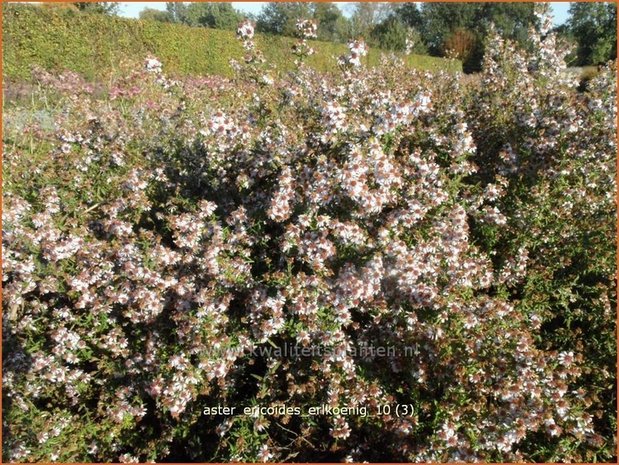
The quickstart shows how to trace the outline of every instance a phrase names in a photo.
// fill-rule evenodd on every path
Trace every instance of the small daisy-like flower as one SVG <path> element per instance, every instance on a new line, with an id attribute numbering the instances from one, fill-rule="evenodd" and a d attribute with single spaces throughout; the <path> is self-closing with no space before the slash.
<path id="1" fill-rule="evenodd" d="M 271 452 L 266 444 L 263 444 L 260 448 L 258 453 L 258 457 L 261 462 L 268 462 L 270 459 L 274 457 L 274 456 Z"/>
<path id="2" fill-rule="evenodd" d="M 237 29 L 237 34 L 241 39 L 245 40 L 249 40 L 253 39 L 255 30 L 253 23 L 250 20 L 246 19 L 240 23 Z"/>

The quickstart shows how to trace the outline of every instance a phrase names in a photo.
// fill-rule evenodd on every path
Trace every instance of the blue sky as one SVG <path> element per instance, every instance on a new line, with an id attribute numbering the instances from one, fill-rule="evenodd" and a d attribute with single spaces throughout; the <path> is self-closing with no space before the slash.
<path id="1" fill-rule="evenodd" d="M 128 2 L 124 3 L 120 3 L 120 15 L 127 17 L 137 18 L 142 10 L 147 7 L 161 10 L 165 10 L 165 2 Z M 551 4 L 554 14 L 554 21 L 556 25 L 564 23 L 568 17 L 569 2 L 557 2 Z M 238 10 L 250 13 L 259 13 L 266 2 L 232 2 L 233 6 Z M 345 13 L 345 8 L 346 2 L 336 2 Z"/>

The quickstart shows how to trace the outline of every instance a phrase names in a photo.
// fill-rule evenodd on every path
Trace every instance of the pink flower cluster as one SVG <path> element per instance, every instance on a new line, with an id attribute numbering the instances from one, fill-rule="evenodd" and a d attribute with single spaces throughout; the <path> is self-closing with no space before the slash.
<path id="1" fill-rule="evenodd" d="M 360 39 L 349 42 L 348 46 L 349 50 L 349 55 L 341 57 L 339 60 L 339 64 L 346 64 L 357 68 L 361 66 L 361 58 L 367 55 L 369 49 L 363 39 Z"/>

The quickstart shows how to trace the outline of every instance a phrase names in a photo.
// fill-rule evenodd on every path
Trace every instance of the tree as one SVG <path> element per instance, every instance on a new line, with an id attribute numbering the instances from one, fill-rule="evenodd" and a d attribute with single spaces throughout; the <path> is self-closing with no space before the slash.
<path id="1" fill-rule="evenodd" d="M 207 2 L 195 2 L 188 5 L 185 12 L 185 22 L 192 26 L 200 26 L 218 29 L 225 29 L 234 30 L 243 17 L 230 3 L 218 2 L 219 3 Z"/>
<path id="2" fill-rule="evenodd" d="M 399 4 L 395 7 L 394 12 L 395 16 L 399 19 L 406 25 L 411 28 L 420 29 L 423 20 L 421 12 L 415 3 L 407 2 L 405 3 Z"/>
<path id="3" fill-rule="evenodd" d="M 115 2 L 72 2 L 75 7 L 81 11 L 96 13 L 106 14 L 111 15 L 117 15 L 119 7 L 119 3 Z"/>
<path id="4" fill-rule="evenodd" d="M 397 51 L 403 51 L 406 45 L 406 41 L 408 30 L 404 22 L 395 16 L 390 16 L 372 29 L 370 36 L 370 44 L 382 49 Z"/>
<path id="5" fill-rule="evenodd" d="M 187 5 L 182 2 L 166 2 L 166 9 L 172 22 L 181 23 L 187 23 Z"/>
<path id="6" fill-rule="evenodd" d="M 466 34 L 467 49 L 466 58 L 463 64 L 464 71 L 478 71 L 481 66 L 481 59 L 483 55 L 483 45 L 491 23 L 495 25 L 496 30 L 505 37 L 523 43 L 527 40 L 528 30 L 536 21 L 532 3 L 481 3 L 424 3 L 421 9 L 421 33 L 432 54 L 443 56 L 448 48 L 447 40 L 453 44 L 455 40 L 462 44 Z"/>
<path id="7" fill-rule="evenodd" d="M 417 28 L 420 23 L 420 14 L 414 2 L 408 4 L 400 5 L 391 10 L 386 18 L 372 29 L 370 40 L 371 44 L 385 50 L 402 51 L 406 51 L 410 53 L 427 54 L 427 49 L 421 38 Z"/>
<path id="8" fill-rule="evenodd" d="M 533 3 L 481 3 L 478 18 L 483 21 L 484 26 L 487 26 L 490 22 L 494 24 L 498 32 L 504 37 L 517 41 L 518 43 L 523 44 L 528 40 L 530 27 L 536 22 Z M 468 28 L 475 28 L 472 24 Z"/>
<path id="9" fill-rule="evenodd" d="M 258 17 L 257 26 L 258 31 L 263 32 L 291 36 L 295 36 L 296 32 L 296 21 L 299 19 L 306 19 L 312 16 L 311 11 L 310 4 L 303 2 L 269 2 L 263 9 Z"/>
<path id="10" fill-rule="evenodd" d="M 384 3 L 368 2 L 359 2 L 354 4 L 354 9 L 351 18 L 351 31 L 353 36 L 361 36 L 368 37 L 376 25 L 387 18 L 391 12 L 392 7 L 388 4 Z"/>
<path id="11" fill-rule="evenodd" d="M 615 3 L 571 3 L 569 11 L 570 17 L 567 24 L 569 33 L 577 40 L 577 65 L 595 64 L 616 58 L 617 52 L 617 36 L 616 32 L 617 10 Z"/>
<path id="12" fill-rule="evenodd" d="M 318 22 L 318 29 L 317 34 L 319 40 L 342 42 L 348 39 L 349 32 L 349 23 L 338 6 L 330 2 L 317 2 L 310 5 L 313 12 L 313 19 Z"/>
<path id="13" fill-rule="evenodd" d="M 151 8 L 144 8 L 139 14 L 139 18 L 142 20 L 152 21 L 167 22 L 172 22 L 172 19 L 168 11 L 163 11 Z"/>
<path id="14" fill-rule="evenodd" d="M 449 35 L 453 31 L 457 28 L 465 28 L 475 22 L 475 10 L 477 6 L 471 3 L 428 3 L 422 5 L 421 13 L 422 17 L 421 28 L 422 35 L 432 54 L 437 55 L 443 55 L 444 48 L 443 47 L 445 40 Z"/>

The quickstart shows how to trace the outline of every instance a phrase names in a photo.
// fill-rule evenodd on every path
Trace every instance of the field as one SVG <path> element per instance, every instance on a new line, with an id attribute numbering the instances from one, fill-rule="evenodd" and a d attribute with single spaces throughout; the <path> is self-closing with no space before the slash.
<path id="1" fill-rule="evenodd" d="M 65 13 L 54 13 L 28 35 L 14 25 L 16 10 L 27 16 L 35 7 L 11 8 L 5 17 L 5 79 L 29 79 L 28 95 L 5 104 L 3 116 L 3 460 L 9 462 L 449 462 L 616 462 L 616 66 L 611 61 L 582 89 L 569 73 L 542 6 L 527 51 L 494 34 L 487 49 L 482 72 L 473 80 L 451 70 L 419 70 L 395 56 L 374 57 L 376 66 L 367 66 L 367 47 L 360 39 L 334 54 L 311 53 L 312 22 L 299 21 L 300 39 L 285 47 L 255 36 L 251 22 L 238 27 L 238 61 L 226 76 L 194 56 L 215 50 L 204 44 L 175 56 L 185 29 L 113 19 L 114 27 L 142 31 L 126 60 L 117 59 L 122 43 L 100 45 L 101 63 L 90 63 L 78 47 L 86 41 L 86 28 L 53 39 L 46 27 L 60 29 Z M 171 39 L 140 48 L 147 36 L 166 33 Z M 28 61 L 42 65 L 30 75 L 21 63 L 28 49 Z M 66 60 L 84 65 L 78 72 L 61 71 Z M 54 42 L 74 45 L 54 54 Z M 116 68 L 102 79 L 108 63 Z"/>

